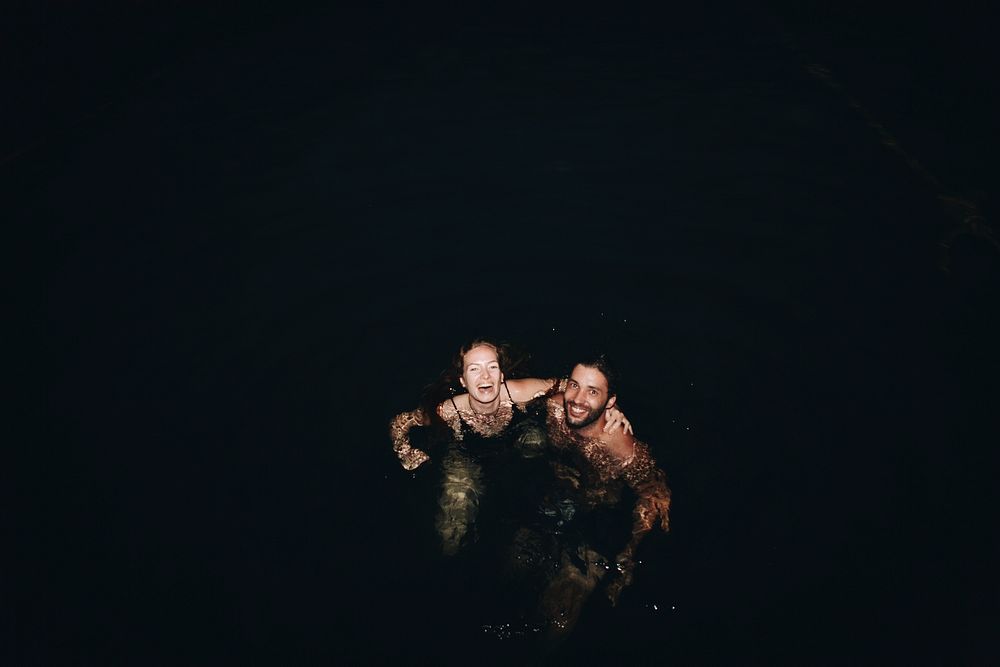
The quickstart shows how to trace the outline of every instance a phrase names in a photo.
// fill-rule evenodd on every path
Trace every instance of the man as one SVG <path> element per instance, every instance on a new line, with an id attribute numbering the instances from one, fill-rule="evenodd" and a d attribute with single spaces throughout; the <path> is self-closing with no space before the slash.
<path id="1" fill-rule="evenodd" d="M 621 430 L 605 432 L 608 410 L 616 405 L 617 377 L 604 354 L 574 365 L 564 392 L 549 396 L 546 405 L 548 434 L 555 454 L 553 465 L 563 493 L 551 513 L 561 515 L 559 526 L 566 522 L 581 523 L 581 515 L 620 505 L 626 486 L 634 492 L 635 500 L 632 510 L 631 537 L 610 562 L 593 547 L 597 535 L 586 535 L 561 547 L 560 568 L 542 592 L 540 612 L 549 624 L 549 632 L 556 638 L 569 632 L 575 623 L 584 603 L 608 570 L 615 568 L 617 577 L 605 588 L 610 602 L 615 606 L 623 588 L 631 583 L 636 549 L 643 538 L 658 524 L 665 531 L 669 530 L 669 511 L 671 495 L 663 473 L 651 457 L 648 446 Z"/>

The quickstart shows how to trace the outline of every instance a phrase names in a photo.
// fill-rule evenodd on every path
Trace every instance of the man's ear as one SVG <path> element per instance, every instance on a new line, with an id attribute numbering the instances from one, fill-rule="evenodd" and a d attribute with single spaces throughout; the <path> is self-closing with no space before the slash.
<path id="1" fill-rule="evenodd" d="M 465 383 L 464 377 L 460 377 L 460 383 L 463 388 L 466 387 L 466 381 Z"/>
<path id="2" fill-rule="evenodd" d="M 614 395 L 609 398 L 606 404 L 605 409 L 609 409 L 615 406 L 617 397 L 618 396 Z"/>

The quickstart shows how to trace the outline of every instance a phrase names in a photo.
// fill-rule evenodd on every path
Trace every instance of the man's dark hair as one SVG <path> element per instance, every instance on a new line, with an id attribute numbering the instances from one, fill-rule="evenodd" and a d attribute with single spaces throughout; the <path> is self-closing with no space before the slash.
<path id="1" fill-rule="evenodd" d="M 573 366 L 577 365 L 581 365 L 599 370 L 605 376 L 608 386 L 608 397 L 615 396 L 617 392 L 619 381 L 619 374 L 609 359 L 606 353 L 601 352 L 588 355 L 579 358 Z"/>

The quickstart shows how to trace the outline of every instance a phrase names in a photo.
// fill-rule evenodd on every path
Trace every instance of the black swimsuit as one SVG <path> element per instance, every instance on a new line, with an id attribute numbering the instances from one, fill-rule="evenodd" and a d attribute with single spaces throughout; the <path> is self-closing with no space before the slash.
<path id="1" fill-rule="evenodd" d="M 506 433 L 514 422 L 513 415 L 510 423 L 496 436 L 487 437 L 475 431 L 472 425 L 468 424 L 462 416 L 462 413 L 457 406 L 452 396 L 451 401 L 461 424 L 461 430 L 463 438 L 469 436 L 485 440 L 495 440 Z M 508 395 L 512 411 L 516 414 L 517 410 L 515 408 L 513 399 L 505 380 L 502 384 Z"/>
<path id="2" fill-rule="evenodd" d="M 483 496 L 490 496 L 490 501 L 484 503 L 483 512 L 490 517 L 486 521 L 487 525 L 495 526 L 519 522 L 536 511 L 538 501 L 541 496 L 540 485 L 551 477 L 545 458 L 527 459 L 516 441 L 519 430 L 539 422 L 515 404 L 505 381 L 504 388 L 511 403 L 511 420 L 494 436 L 485 436 L 475 430 L 462 416 L 452 398 L 453 405 L 460 419 L 462 439 L 452 444 L 453 450 L 476 462 L 484 473 Z"/>

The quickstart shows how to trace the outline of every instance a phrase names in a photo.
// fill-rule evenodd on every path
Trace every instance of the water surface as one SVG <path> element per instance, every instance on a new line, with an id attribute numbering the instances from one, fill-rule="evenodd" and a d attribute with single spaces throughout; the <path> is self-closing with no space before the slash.
<path id="1" fill-rule="evenodd" d="M 985 655 L 986 629 L 997 613 L 991 524 L 997 319 L 995 256 L 971 239 L 948 275 L 939 269 L 939 239 L 949 226 L 931 192 L 836 91 L 822 84 L 767 16 L 698 14 L 609 21 L 500 22 L 468 16 L 455 31 L 435 22 L 391 21 L 357 30 L 359 16 L 296 13 L 208 38 L 110 94 L 111 105 L 5 164 L 18 175 L 14 219 L 50 229 L 45 309 L 52 338 L 48 360 L 51 447 L 22 533 L 39 552 L 26 567 L 16 626 L 20 661 L 307 662 L 463 662 L 507 655 L 458 629 L 469 581 L 436 554 L 431 520 L 436 484 L 431 470 L 408 474 L 395 463 L 386 430 L 390 416 L 410 406 L 459 345 L 476 334 L 503 337 L 531 352 L 533 373 L 557 374 L 582 340 L 603 340 L 624 369 L 621 403 L 669 477 L 675 495 L 671 534 L 647 537 L 636 582 L 615 611 L 594 604 L 561 657 L 636 664 L 936 660 Z"/>

